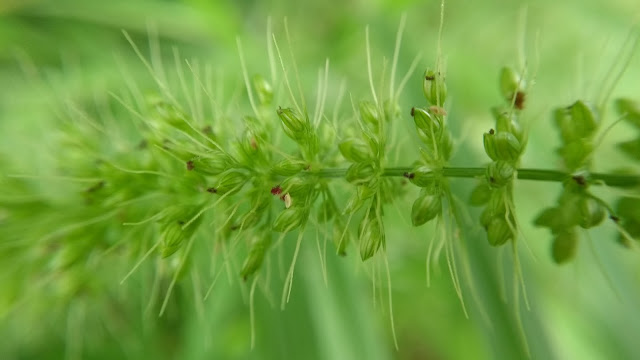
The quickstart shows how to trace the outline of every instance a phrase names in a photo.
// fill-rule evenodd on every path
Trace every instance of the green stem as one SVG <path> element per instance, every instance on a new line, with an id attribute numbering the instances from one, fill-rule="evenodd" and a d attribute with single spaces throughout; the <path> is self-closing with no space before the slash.
<path id="1" fill-rule="evenodd" d="M 602 183 L 608 186 L 621 187 L 631 187 L 640 185 L 640 176 L 631 174 L 590 173 L 584 177 L 589 183 L 596 184 Z M 517 169 L 517 178 L 523 180 L 527 180 L 557 182 L 562 182 L 575 176 L 561 171 L 552 170 L 534 169 Z M 445 167 L 440 170 L 443 176 L 451 178 L 475 178 L 484 176 L 486 169 L 482 167 L 465 168 L 461 167 Z M 326 168 L 311 174 L 325 178 L 335 178 L 344 177 L 347 171 L 347 168 Z M 413 171 L 414 167 L 391 167 L 384 169 L 382 176 L 394 177 L 398 177 L 402 176 Z"/>

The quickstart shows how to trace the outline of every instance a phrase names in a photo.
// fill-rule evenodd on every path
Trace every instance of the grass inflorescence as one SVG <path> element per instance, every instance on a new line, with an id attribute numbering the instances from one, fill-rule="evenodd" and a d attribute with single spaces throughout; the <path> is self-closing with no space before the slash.
<path id="1" fill-rule="evenodd" d="M 0 207 L 3 258 L 12 260 L 4 268 L 13 278 L 1 300 L 9 310 L 45 287 L 51 300 L 74 304 L 78 298 L 101 298 L 100 290 L 118 282 L 126 284 L 137 271 L 143 271 L 152 299 L 146 305 L 163 315 L 171 305 L 171 297 L 179 284 L 209 280 L 198 300 L 209 297 L 221 276 L 246 282 L 253 323 L 255 291 L 262 291 L 273 301 L 269 286 L 273 278 L 285 279 L 280 302 L 283 308 L 291 297 L 301 245 L 314 232 L 325 283 L 328 248 L 340 256 L 356 253 L 377 285 L 383 265 L 392 327 L 391 275 L 385 250 L 402 242 L 388 237 L 385 219 L 394 204 L 410 194 L 417 195 L 404 214 L 415 228 L 432 223 L 426 258 L 428 282 L 432 269 L 443 254 L 453 287 L 465 313 L 464 283 L 475 295 L 466 257 L 471 256 L 459 229 L 465 225 L 466 204 L 482 208 L 476 222 L 485 232 L 488 245 L 512 248 L 516 313 L 521 290 L 527 300 L 517 245 L 524 240 L 514 193 L 517 181 L 545 181 L 563 184 L 557 203 L 542 209 L 533 224 L 550 230 L 550 255 L 557 264 L 569 263 L 576 255 L 582 232 L 610 221 L 616 226 L 621 244 L 634 248 L 640 235 L 640 174 L 636 171 L 615 173 L 598 173 L 591 162 L 605 121 L 607 101 L 595 105 L 583 98 L 556 108 L 552 116 L 562 144 L 556 151 L 563 166 L 558 169 L 523 169 L 521 159 L 528 147 L 528 128 L 524 121 L 532 80 L 527 69 L 501 68 L 496 85 L 504 101 L 491 109 L 496 124 L 481 136 L 489 164 L 460 168 L 451 162 L 458 145 L 450 127 L 446 67 L 439 43 L 435 63 L 420 75 L 414 75 L 415 60 L 402 80 L 396 85 L 397 60 L 405 19 L 402 19 L 390 70 L 385 66 L 380 76 L 373 69 L 368 27 L 365 37 L 370 94 L 358 101 L 341 87 L 333 105 L 328 103 L 330 63 L 327 59 L 318 74 L 317 95 L 313 110 L 305 97 L 287 27 L 288 57 L 275 36 L 268 30 L 269 75 L 250 75 L 240 40 L 237 44 L 246 100 L 225 110 L 217 99 L 222 96 L 214 86 L 211 72 L 195 61 L 185 61 L 175 51 L 177 86 L 170 83 L 156 55 L 148 61 L 128 34 L 124 34 L 157 84 L 156 94 L 146 95 L 132 83 L 127 91 L 111 94 L 112 103 L 128 121 L 114 121 L 116 115 L 67 105 L 56 143 L 57 176 L 44 178 L 35 174 L 3 174 Z M 399 162 L 390 155 L 403 136 L 397 132 L 402 119 L 412 119 L 420 156 Z M 636 99 L 613 100 L 620 121 L 640 127 L 640 106 Z M 407 86 L 407 91 L 422 91 L 424 102 L 405 108 L 399 99 L 410 78 L 421 78 L 420 86 Z M 48 199 L 32 189 L 36 183 L 67 187 L 64 199 Z M 640 139 L 619 143 L 619 148 L 629 159 L 629 165 L 637 165 Z M 477 182 L 470 195 L 455 193 L 450 181 L 455 178 L 470 178 Z M 621 188 L 626 194 L 612 201 L 599 196 L 592 189 L 603 186 Z M 108 260 L 128 264 L 127 270 L 93 277 Z M 281 247 L 294 232 L 295 246 L 287 268 Z M 350 103 L 351 111 L 343 111 L 342 102 Z"/>

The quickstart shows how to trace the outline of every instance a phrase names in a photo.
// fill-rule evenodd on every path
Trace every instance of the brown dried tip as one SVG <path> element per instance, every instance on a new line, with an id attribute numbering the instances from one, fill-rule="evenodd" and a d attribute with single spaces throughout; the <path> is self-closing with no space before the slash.
<path id="1" fill-rule="evenodd" d="M 489 134 L 494 135 L 495 134 L 495 130 L 494 129 L 490 129 L 489 132 Z"/>
<path id="2" fill-rule="evenodd" d="M 403 175 L 405 178 L 409 179 L 413 179 L 415 177 L 415 173 L 404 172 Z"/>
<path id="3" fill-rule="evenodd" d="M 213 187 L 209 187 L 211 188 L 207 188 L 206 191 L 210 193 L 214 193 L 213 194 L 217 193 L 217 189 Z"/>
<path id="4" fill-rule="evenodd" d="M 410 115 L 413 117 L 414 117 L 415 109 L 413 106 L 410 111 Z"/>
<path id="5" fill-rule="evenodd" d="M 526 99 L 526 95 L 524 92 L 520 91 L 516 92 L 516 93 L 514 105 L 518 110 L 522 110 L 524 108 L 524 104 Z"/>
<path id="6" fill-rule="evenodd" d="M 186 167 L 188 171 L 192 171 L 194 169 L 194 165 L 193 161 L 188 161 L 187 160 Z"/>
<path id="7" fill-rule="evenodd" d="M 587 182 L 584 176 L 580 175 L 575 175 L 571 177 L 576 183 L 582 186 L 586 185 Z"/>
<path id="8" fill-rule="evenodd" d="M 439 115 L 446 116 L 447 114 L 446 110 L 444 108 L 437 106 L 430 106 L 429 109 L 432 112 L 437 115 Z"/>
<path id="9" fill-rule="evenodd" d="M 105 186 L 105 181 L 101 181 L 85 190 L 87 191 L 85 192 L 90 193 L 95 192 L 99 190 Z"/>

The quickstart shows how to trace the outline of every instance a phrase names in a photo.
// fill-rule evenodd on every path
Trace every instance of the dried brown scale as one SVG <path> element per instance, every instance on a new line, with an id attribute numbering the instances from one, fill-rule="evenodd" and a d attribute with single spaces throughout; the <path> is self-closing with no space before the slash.
<path id="1" fill-rule="evenodd" d="M 106 184 L 106 182 L 105 181 L 101 181 L 96 184 L 88 188 L 86 191 L 88 193 L 96 192 L 97 191 L 104 187 Z"/>
<path id="2" fill-rule="evenodd" d="M 516 93 L 514 105 L 516 109 L 520 110 L 524 109 L 524 104 L 526 99 L 526 95 L 524 92 L 520 91 L 516 92 Z"/>
<path id="3" fill-rule="evenodd" d="M 574 175 L 576 176 L 572 176 L 572 179 L 578 184 L 582 186 L 586 185 L 587 183 L 586 179 L 584 176 L 580 175 Z"/>

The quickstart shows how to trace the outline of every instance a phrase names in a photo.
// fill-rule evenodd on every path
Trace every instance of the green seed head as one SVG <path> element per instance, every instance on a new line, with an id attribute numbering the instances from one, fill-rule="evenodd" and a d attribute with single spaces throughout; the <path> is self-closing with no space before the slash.
<path id="1" fill-rule="evenodd" d="M 374 159 L 374 154 L 371 146 L 362 140 L 354 138 L 343 141 L 338 146 L 338 147 L 342 155 L 348 160 L 352 162 L 365 162 L 370 161 Z"/>
<path id="2" fill-rule="evenodd" d="M 187 170 L 191 171 L 192 170 L 196 172 L 208 175 L 218 175 L 232 167 L 234 163 L 231 158 L 227 155 L 220 151 L 215 151 L 208 154 L 204 157 L 199 157 L 194 159 L 187 162 Z"/>
<path id="3" fill-rule="evenodd" d="M 260 138 L 253 130 L 247 128 L 235 144 L 234 143 L 236 149 L 239 161 L 245 166 L 256 167 L 265 165 L 268 161 L 267 156 L 267 152 L 263 145 L 264 139 Z"/>
<path id="4" fill-rule="evenodd" d="M 574 227 L 580 224 L 582 220 L 581 210 L 580 212 L 581 205 L 580 205 L 583 198 L 583 194 L 569 191 L 565 188 L 565 190 L 561 196 L 558 203 L 556 215 L 554 222 L 554 227 L 550 229 L 555 234 L 565 231 Z"/>
<path id="5" fill-rule="evenodd" d="M 263 262 L 266 252 L 271 244 L 271 236 L 262 234 L 254 234 L 251 241 L 249 253 L 246 258 L 241 270 L 240 275 L 246 280 L 250 276 L 254 274 L 261 266 Z"/>
<path id="6" fill-rule="evenodd" d="M 435 194 L 439 192 L 441 186 L 440 182 L 441 180 L 429 167 L 425 166 L 420 166 L 409 173 L 405 175 L 413 184 L 419 187 L 429 189 L 431 194 Z"/>
<path id="7" fill-rule="evenodd" d="M 163 258 L 168 257 L 176 252 L 181 247 L 185 240 L 190 239 L 198 228 L 203 217 L 199 217 L 195 220 L 191 222 L 187 228 L 183 229 L 184 224 L 192 218 L 198 211 L 198 207 L 178 205 L 172 208 L 162 222 L 160 234 L 161 234 L 161 247 L 160 251 Z"/>
<path id="8" fill-rule="evenodd" d="M 491 217 L 498 216 L 505 216 L 507 208 L 505 201 L 505 194 L 506 188 L 492 188 L 491 195 L 487 204 L 486 205 L 485 209 L 490 213 Z"/>
<path id="9" fill-rule="evenodd" d="M 399 104 L 395 101 L 389 100 L 385 100 L 383 107 L 384 105 L 385 121 L 390 122 L 400 117 L 401 111 Z"/>
<path id="10" fill-rule="evenodd" d="M 360 115 L 362 120 L 366 123 L 371 124 L 375 130 L 380 126 L 381 118 L 380 113 L 377 107 L 372 103 L 368 101 L 361 101 L 359 105 Z"/>
<path id="11" fill-rule="evenodd" d="M 553 118 L 557 128 L 560 130 L 560 134 L 562 139 L 565 144 L 579 138 L 577 132 L 573 128 L 572 124 L 572 120 L 570 112 L 567 108 L 557 108 L 553 113 Z"/>
<path id="12" fill-rule="evenodd" d="M 283 182 L 281 186 L 283 195 L 289 194 L 291 198 L 295 199 L 295 202 L 298 203 L 304 202 L 304 200 L 312 196 L 314 191 L 313 192 L 314 185 L 309 179 L 302 177 L 290 177 Z"/>
<path id="13" fill-rule="evenodd" d="M 304 141 L 306 137 L 307 122 L 302 119 L 301 115 L 294 110 L 290 108 L 278 108 L 277 113 L 282 123 L 285 132 L 288 137 L 297 142 L 300 143 Z"/>
<path id="14" fill-rule="evenodd" d="M 355 163 L 350 166 L 348 170 L 345 178 L 348 182 L 356 184 L 361 184 L 366 183 L 373 179 L 376 175 L 376 169 L 371 161 L 364 163 Z"/>
<path id="15" fill-rule="evenodd" d="M 284 176 L 292 176 L 297 174 L 307 168 L 308 168 L 309 164 L 302 160 L 292 158 L 284 159 L 272 167 L 272 171 L 275 175 Z"/>
<path id="16" fill-rule="evenodd" d="M 526 87 L 524 82 L 516 72 L 512 68 L 506 67 L 502 67 L 500 74 L 500 90 L 503 97 L 507 102 L 511 103 L 514 97 L 518 92 L 522 92 L 525 87 Z"/>
<path id="17" fill-rule="evenodd" d="M 512 229 L 509 225 L 504 217 L 499 216 L 495 216 L 488 222 L 487 229 L 487 238 L 490 245 L 495 246 L 500 246 L 504 244 L 511 239 L 515 239 L 515 235 Z"/>
<path id="18" fill-rule="evenodd" d="M 151 122 L 155 128 L 161 132 L 168 132 L 169 129 L 172 128 L 190 133 L 192 131 L 186 121 L 186 116 L 180 108 L 160 97 L 153 97 L 147 100 L 150 108 L 151 118 Z"/>
<path id="19" fill-rule="evenodd" d="M 372 257 L 385 242 L 385 237 L 383 224 L 379 220 L 372 208 L 369 214 L 369 216 L 364 219 L 360 225 L 360 233 L 359 237 L 360 247 L 360 253 L 362 261 L 364 261 Z"/>
<path id="20" fill-rule="evenodd" d="M 495 161 L 502 160 L 514 163 L 518 160 L 523 150 L 521 144 L 518 140 L 512 133 L 503 131 L 496 132 L 492 130 L 489 132 L 484 134 L 483 139 L 485 151 L 490 158 Z"/>
<path id="21" fill-rule="evenodd" d="M 243 230 L 251 228 L 259 224 L 264 214 L 264 211 L 249 211 L 243 215 L 241 221 L 239 225 Z"/>
<path id="22" fill-rule="evenodd" d="M 444 78 L 440 72 L 435 72 L 432 70 L 427 69 L 424 74 L 423 79 L 423 91 L 425 98 L 430 105 L 442 106 L 445 103 L 447 95 L 447 88 L 445 83 Z"/>
<path id="23" fill-rule="evenodd" d="M 220 175 L 219 179 L 214 188 L 216 194 L 223 195 L 229 193 L 233 194 L 241 190 L 243 186 L 249 179 L 246 173 L 242 171 L 234 169 L 230 169 Z"/>
<path id="24" fill-rule="evenodd" d="M 604 208 L 601 203 L 594 199 L 590 197 L 582 197 L 579 203 L 580 222 L 579 225 L 583 228 L 588 229 L 596 226 L 600 224 L 604 219 L 606 214 Z"/>
<path id="25" fill-rule="evenodd" d="M 496 121 L 496 132 L 508 132 L 515 136 L 518 141 L 522 144 L 524 141 L 524 132 L 521 126 L 517 120 L 517 114 L 514 112 L 506 110 L 507 111 L 502 111 L 497 108 L 493 108 L 492 112 Z"/>
<path id="26" fill-rule="evenodd" d="M 432 114 L 430 111 L 422 108 L 412 108 L 411 111 L 418 134 L 422 142 L 430 149 L 429 152 L 435 152 L 436 146 L 444 159 L 448 158 L 448 155 L 441 154 L 451 150 L 443 149 L 451 145 L 444 143 L 451 141 L 443 135 L 449 135 L 444 129 L 442 121 L 442 116 Z"/>
<path id="27" fill-rule="evenodd" d="M 588 163 L 591 157 L 593 150 L 593 145 L 591 141 L 587 139 L 577 139 L 567 144 L 558 150 L 558 152 L 562 157 L 565 165 L 568 170 L 575 171 L 585 167 Z"/>
<path id="28" fill-rule="evenodd" d="M 598 126 L 599 120 L 596 112 L 592 107 L 581 101 L 574 102 L 574 104 L 567 108 L 559 108 L 554 111 L 554 120 L 556 125 L 560 131 L 563 142 L 566 144 L 579 140 L 593 137 Z"/>
<path id="29" fill-rule="evenodd" d="M 411 215 L 413 226 L 420 226 L 428 222 L 433 219 L 442 212 L 441 195 L 434 195 L 424 194 L 422 191 L 421 194 L 414 202 L 412 207 L 412 211 Z"/>
<path id="30" fill-rule="evenodd" d="M 263 76 L 257 74 L 253 76 L 253 86 L 256 93 L 257 93 L 260 104 L 267 106 L 271 104 L 273 97 L 273 90 L 270 83 L 266 81 Z"/>
<path id="31" fill-rule="evenodd" d="M 286 209 L 281 212 L 277 217 L 273 224 L 273 231 L 280 232 L 288 232 L 297 228 L 305 224 L 308 218 L 309 214 L 309 209 L 302 207 L 295 206 Z"/>
<path id="32" fill-rule="evenodd" d="M 364 206 L 368 200 L 378 193 L 380 183 L 377 178 L 374 178 L 367 183 L 359 184 L 356 189 L 356 192 L 350 199 L 345 208 L 343 212 L 346 214 L 352 214 Z"/>
<path id="33" fill-rule="evenodd" d="M 574 258 L 576 253 L 578 242 L 578 236 L 573 227 L 556 235 L 553 241 L 552 248 L 552 256 L 554 261 L 558 264 L 563 264 L 568 262 Z"/>
<path id="34" fill-rule="evenodd" d="M 515 170 L 513 165 L 506 161 L 499 160 L 491 163 L 487 168 L 486 173 L 486 177 L 488 184 L 492 187 L 496 188 L 504 186 L 510 182 L 511 182 L 514 176 Z"/>
<path id="35" fill-rule="evenodd" d="M 486 208 L 482 211 L 479 221 L 479 222 L 485 230 L 487 229 L 491 221 L 495 216 L 494 212 L 490 209 Z"/>
<path id="36" fill-rule="evenodd" d="M 443 131 L 438 148 L 442 158 L 447 162 L 450 158 L 452 153 L 453 147 L 453 140 L 452 140 L 450 132 L 446 131 Z"/>
<path id="37" fill-rule="evenodd" d="M 599 120 L 596 111 L 589 105 L 584 102 L 579 100 L 571 106 L 571 114 L 573 126 L 579 137 L 584 138 L 593 136 L 599 125 Z"/>
<path id="38" fill-rule="evenodd" d="M 251 189 L 248 193 L 250 197 L 250 208 L 245 214 L 242 218 L 241 225 L 243 229 L 247 229 L 252 227 L 258 224 L 263 217 L 267 211 L 271 203 L 271 199 L 269 193 L 263 189 L 258 187 L 256 187 Z"/>
<path id="39" fill-rule="evenodd" d="M 440 133 L 442 129 L 442 125 L 441 121 L 438 116 L 433 116 L 428 110 L 421 108 L 412 108 L 411 113 L 414 119 L 415 124 L 417 129 L 421 130 L 427 137 L 434 137 L 439 138 Z"/>
<path id="40" fill-rule="evenodd" d="M 540 227 L 545 227 L 553 230 L 563 226 L 561 222 L 560 213 L 561 209 L 554 207 L 549 207 L 540 212 L 534 221 L 534 225 Z"/>
<path id="41" fill-rule="evenodd" d="M 185 234 L 182 228 L 182 223 L 175 221 L 166 224 L 162 231 L 162 241 L 161 256 L 164 258 L 168 257 L 176 252 L 180 248 L 182 244 L 185 239 Z"/>

